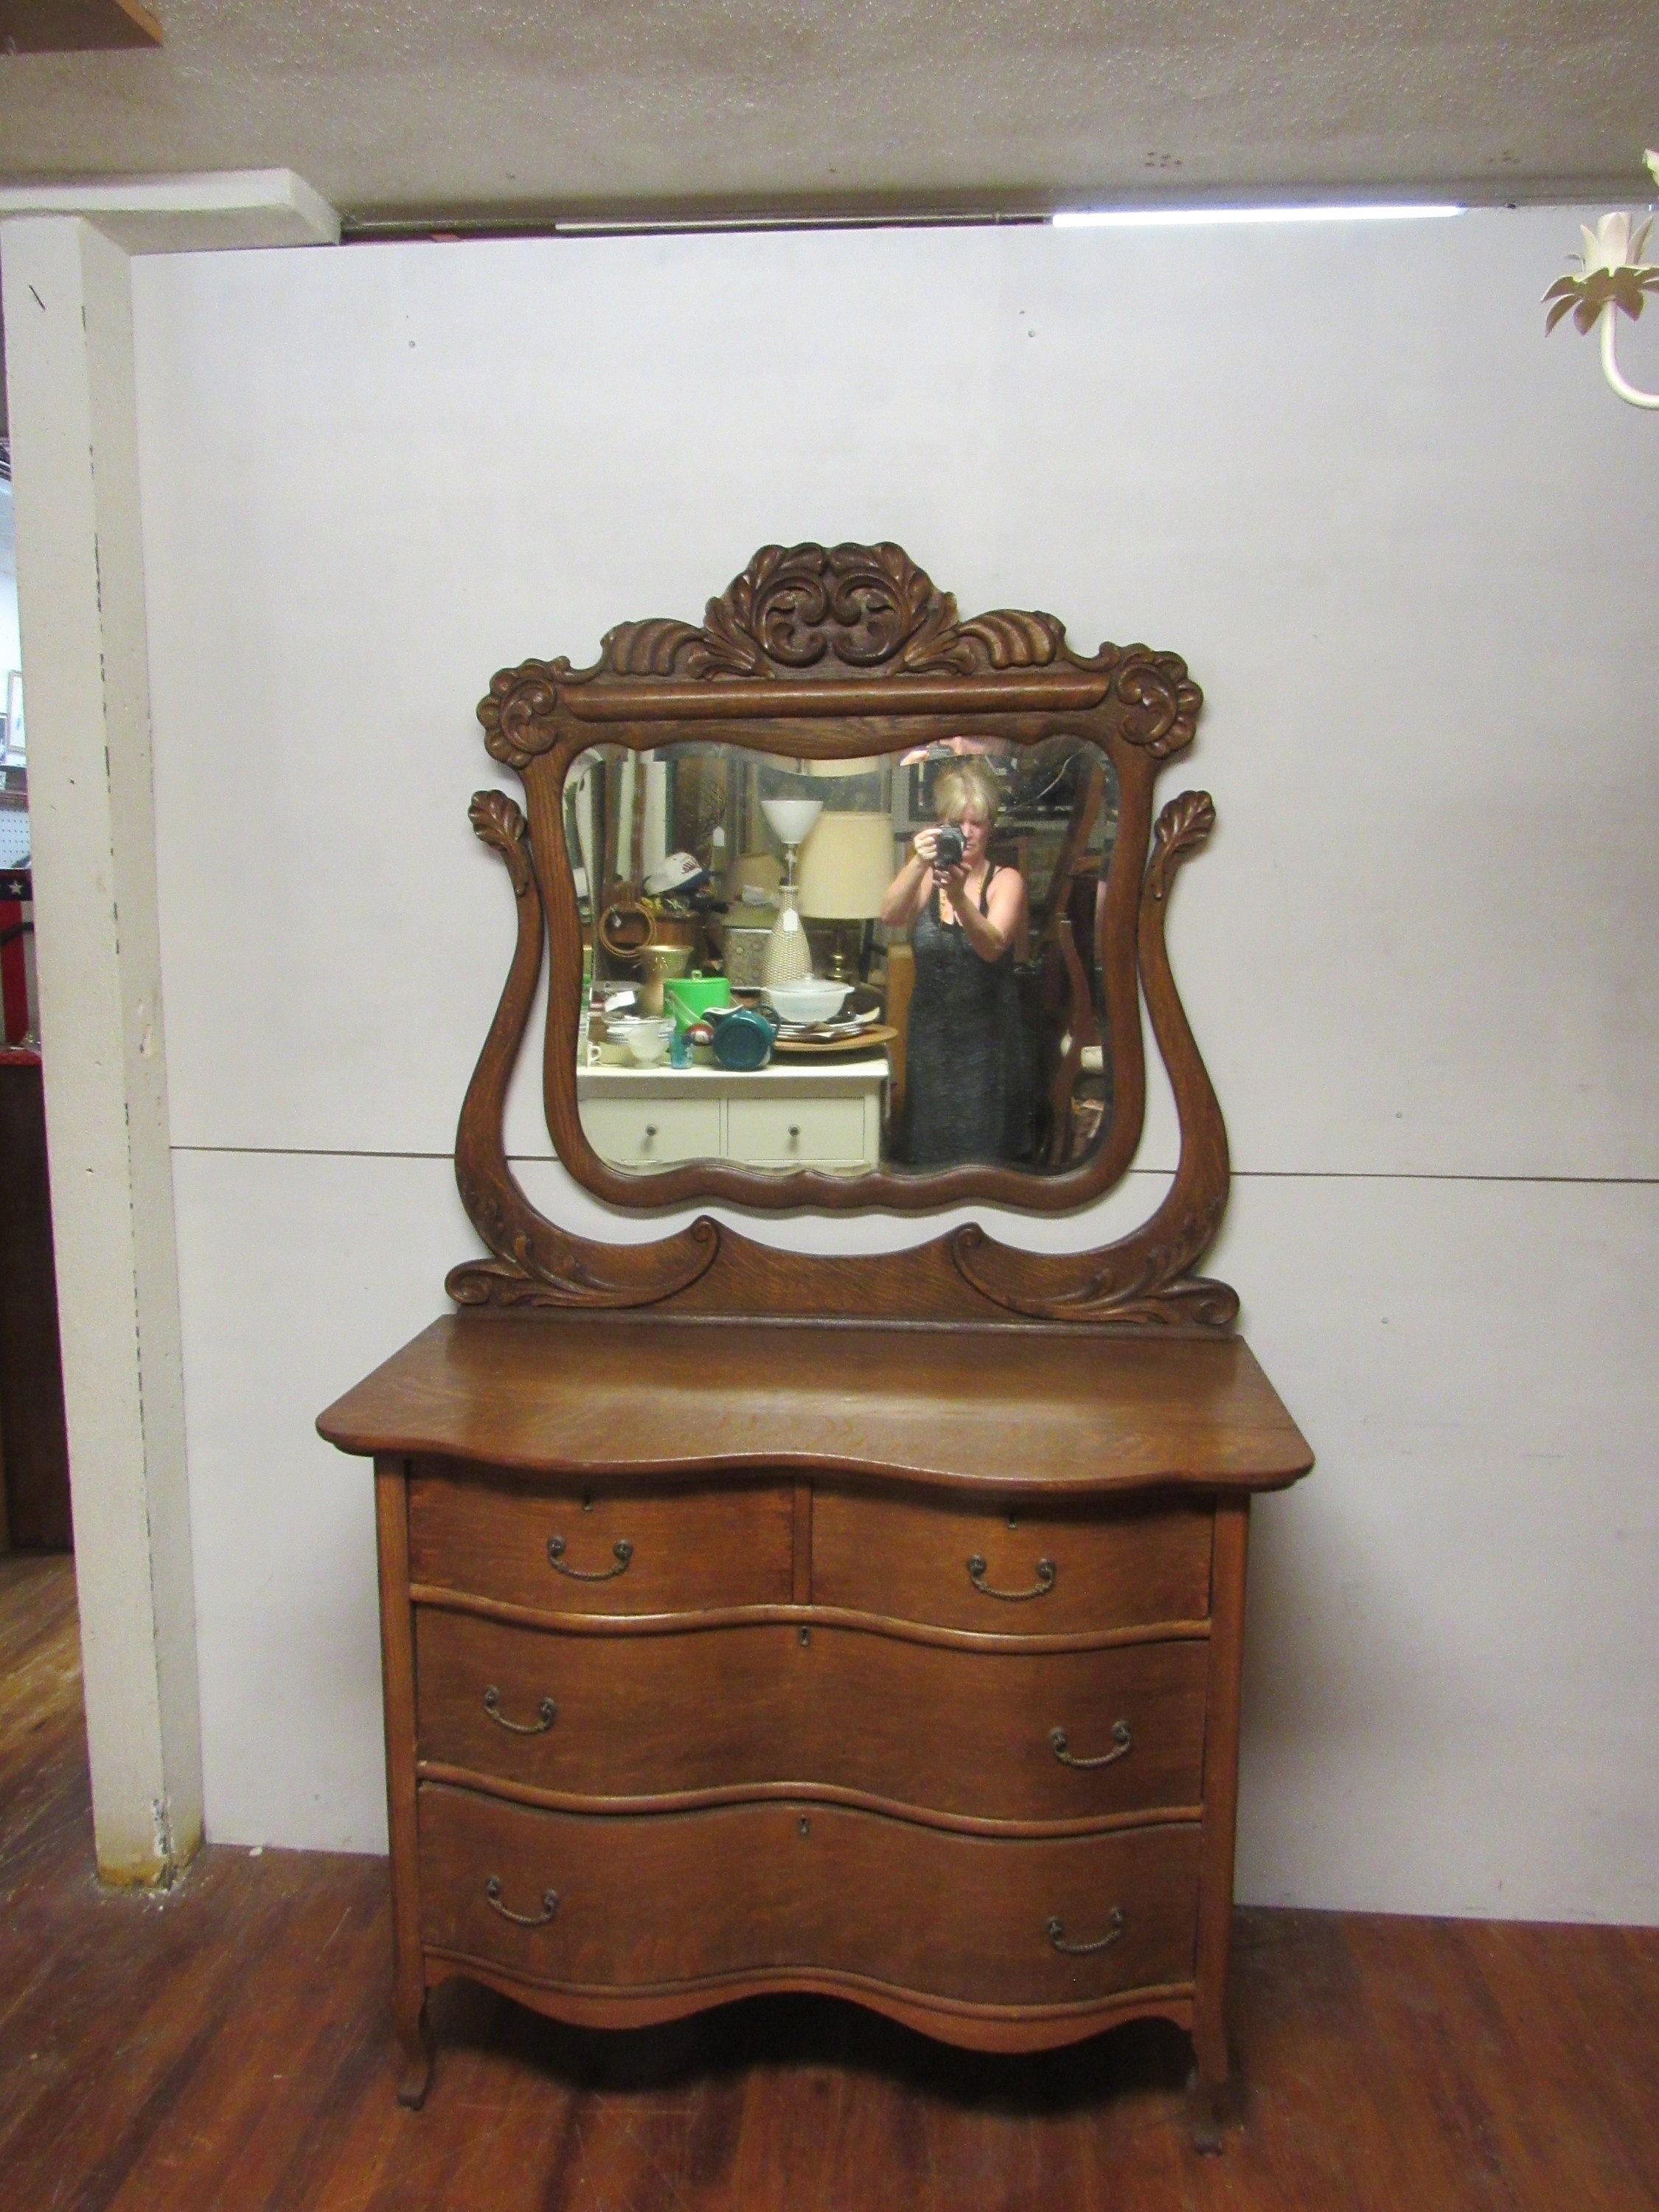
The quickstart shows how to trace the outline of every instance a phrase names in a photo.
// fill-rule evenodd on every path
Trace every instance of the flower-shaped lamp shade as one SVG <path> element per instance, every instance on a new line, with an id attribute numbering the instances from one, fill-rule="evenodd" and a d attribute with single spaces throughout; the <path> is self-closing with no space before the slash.
<path id="1" fill-rule="evenodd" d="M 1579 274 L 1558 279 L 1543 295 L 1551 308 L 1547 319 L 1547 333 L 1571 313 L 1580 333 L 1589 333 L 1605 311 L 1622 312 L 1634 320 L 1641 315 L 1645 295 L 1659 287 L 1659 267 L 1643 258 L 1653 219 L 1644 220 L 1632 236 L 1631 216 L 1620 210 L 1602 215 L 1594 230 L 1581 224 L 1583 247 Z"/>
<path id="2" fill-rule="evenodd" d="M 1647 294 L 1659 290 L 1659 266 L 1643 258 L 1653 219 L 1644 220 L 1632 235 L 1631 216 L 1614 210 L 1601 216 L 1595 229 L 1582 226 L 1583 245 L 1579 273 L 1557 279 L 1543 295 L 1548 308 L 1545 331 L 1553 331 L 1569 314 L 1579 333 L 1588 335 L 1599 325 L 1601 366 L 1607 382 L 1619 398 L 1643 410 L 1659 410 L 1659 393 L 1632 386 L 1620 368 L 1616 355 L 1618 319 L 1621 313 L 1634 321 L 1641 316 Z M 1659 151 L 1648 149 L 1645 166 L 1659 182 Z"/>

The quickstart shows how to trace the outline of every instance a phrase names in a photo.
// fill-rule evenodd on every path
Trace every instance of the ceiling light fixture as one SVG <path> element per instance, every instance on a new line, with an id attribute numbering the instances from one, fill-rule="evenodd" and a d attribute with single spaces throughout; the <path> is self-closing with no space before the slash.
<path id="1" fill-rule="evenodd" d="M 1637 408 L 1659 410 L 1659 395 L 1631 385 L 1620 370 L 1616 357 L 1617 317 L 1621 312 L 1634 320 L 1641 315 L 1645 295 L 1659 289 L 1659 265 L 1643 258 L 1653 217 L 1642 222 L 1632 238 L 1630 215 L 1610 212 L 1601 216 L 1595 231 L 1581 225 L 1584 247 L 1578 276 L 1558 278 L 1543 296 L 1551 305 L 1546 325 L 1547 335 L 1571 313 L 1576 328 L 1585 336 L 1601 323 L 1601 361 L 1605 379 L 1618 397 Z M 1659 184 L 1659 151 L 1650 149 L 1644 156 L 1647 168 Z"/>
<path id="2" fill-rule="evenodd" d="M 1058 210 L 1048 219 L 1054 228 L 1144 228 L 1434 220 L 1456 216 L 1468 211 L 1462 204 L 1365 204 L 1322 203 L 1291 205 L 1165 207 Z"/>

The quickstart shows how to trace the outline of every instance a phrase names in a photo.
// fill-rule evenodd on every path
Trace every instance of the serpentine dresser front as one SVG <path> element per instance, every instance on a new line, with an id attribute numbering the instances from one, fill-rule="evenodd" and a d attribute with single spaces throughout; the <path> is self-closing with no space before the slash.
<path id="1" fill-rule="evenodd" d="M 1224 2012 L 1232 1876 L 1247 1521 L 1250 1493 L 1293 1481 L 1312 1455 L 1241 1340 L 1065 1330 L 787 1325 L 543 1315 L 442 1320 L 324 1414 L 322 1434 L 376 1463 L 398 2031 L 408 2061 L 401 2095 L 419 2104 L 431 2070 L 427 1990 L 464 1973 L 565 2021 L 638 2026 L 761 1990 L 839 1992 L 945 2040 L 997 2051 L 1052 2046 L 1136 2014 L 1162 2014 L 1194 2035 L 1204 2131 L 1228 2065 Z"/>

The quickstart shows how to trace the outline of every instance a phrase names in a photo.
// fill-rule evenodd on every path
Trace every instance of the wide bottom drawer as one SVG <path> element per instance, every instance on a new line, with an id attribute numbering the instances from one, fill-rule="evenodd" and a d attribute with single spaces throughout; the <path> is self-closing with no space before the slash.
<path id="1" fill-rule="evenodd" d="M 1132 1990 L 1185 1984 L 1193 1978 L 1199 1830 L 1188 1823 L 1080 1838 L 988 1839 L 818 1803 L 763 1803 L 656 1816 L 590 1816 L 531 1809 L 443 1785 L 424 1784 L 418 1801 L 423 1941 L 428 1947 L 536 1984 L 593 1990 L 659 1990 L 747 1972 L 818 1970 L 959 2002 L 1039 2008 L 1068 2006 Z"/>

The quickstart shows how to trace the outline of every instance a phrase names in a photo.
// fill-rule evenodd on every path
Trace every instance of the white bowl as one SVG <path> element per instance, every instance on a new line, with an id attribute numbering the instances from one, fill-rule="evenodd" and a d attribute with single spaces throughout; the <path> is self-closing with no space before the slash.
<path id="1" fill-rule="evenodd" d="M 783 1021 L 791 1024 L 814 1024 L 830 1020 L 841 1012 L 851 993 L 853 986 L 810 976 L 786 983 L 767 986 L 764 994 Z"/>
<path id="2" fill-rule="evenodd" d="M 610 1036 L 623 1042 L 630 1057 L 640 1065 L 650 1065 L 660 1060 L 667 1050 L 674 1026 L 672 1018 L 659 1019 L 635 1017 L 609 1024 Z"/>

